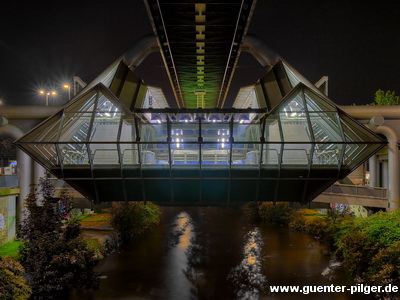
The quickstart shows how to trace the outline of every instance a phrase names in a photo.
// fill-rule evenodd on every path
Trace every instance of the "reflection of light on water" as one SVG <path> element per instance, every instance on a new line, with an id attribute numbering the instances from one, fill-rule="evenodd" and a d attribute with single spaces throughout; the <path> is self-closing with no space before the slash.
<path id="1" fill-rule="evenodd" d="M 228 280 L 232 283 L 238 299 L 258 299 L 259 293 L 265 290 L 265 286 L 267 282 L 267 278 L 262 273 L 262 263 L 261 254 L 263 243 L 259 229 L 255 228 L 246 235 L 247 240 L 243 248 L 243 253 L 244 257 L 240 264 L 231 270 L 230 274 L 228 276 Z"/>
<path id="2" fill-rule="evenodd" d="M 165 295 L 163 295 L 163 299 L 190 299 L 191 295 L 191 291 L 194 287 L 190 281 L 189 281 L 184 272 L 188 266 L 188 260 L 185 252 L 191 245 L 191 240 L 194 235 L 192 220 L 190 216 L 187 212 L 181 212 L 176 217 L 170 236 L 170 248 L 166 256 L 165 261 L 164 275 L 165 281 Z"/>
<path id="3" fill-rule="evenodd" d="M 192 227 L 190 215 L 189 215 L 185 212 L 181 212 L 177 217 L 177 230 L 183 234 L 180 236 L 180 240 L 178 244 L 178 247 L 182 249 L 186 250 L 187 248 L 190 244 L 190 240 L 192 236 Z"/>

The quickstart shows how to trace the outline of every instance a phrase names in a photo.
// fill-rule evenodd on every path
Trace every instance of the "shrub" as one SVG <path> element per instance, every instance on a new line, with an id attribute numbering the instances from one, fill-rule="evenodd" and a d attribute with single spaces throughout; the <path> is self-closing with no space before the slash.
<path id="1" fill-rule="evenodd" d="M 259 215 L 264 221 L 268 221 L 276 224 L 285 225 L 289 223 L 292 210 L 289 206 L 288 203 L 274 203 L 265 202 L 261 203 L 258 209 L 259 213 Z"/>
<path id="2" fill-rule="evenodd" d="M 20 249 L 21 261 L 28 275 L 28 282 L 32 289 L 32 299 L 59 299 L 68 292 L 71 288 L 96 288 L 98 284 L 97 274 L 93 272 L 93 268 L 96 262 L 93 251 L 89 250 L 80 235 L 81 231 L 80 225 L 75 221 L 68 222 L 64 232 L 61 225 L 60 216 L 56 211 L 53 197 L 54 189 L 46 176 L 41 182 L 41 188 L 40 192 L 43 197 L 43 205 L 39 206 L 37 203 L 37 193 L 32 193 L 28 196 L 27 203 L 27 215 L 20 228 L 19 234 L 22 239 L 22 243 Z"/>
<path id="3" fill-rule="evenodd" d="M 250 201 L 252 202 L 248 202 L 241 207 L 241 209 L 245 215 L 252 218 L 257 219 L 260 217 L 259 214 L 259 203 L 255 201 Z"/>
<path id="4" fill-rule="evenodd" d="M 145 202 L 114 202 L 110 210 L 111 218 L 111 223 L 114 228 L 117 229 L 120 234 L 122 241 L 126 241 L 132 238 L 136 234 L 143 233 L 147 229 L 153 226 L 158 224 L 160 220 L 159 217 L 161 213 L 159 206 L 158 206 L 151 202 L 143 203 Z"/>
<path id="5" fill-rule="evenodd" d="M 297 210 L 293 210 L 290 215 L 289 226 L 292 229 L 300 231 L 306 231 L 306 220 L 305 216 L 301 211 Z"/>
<path id="6" fill-rule="evenodd" d="M 0 299 L 7 300 L 19 300 L 28 299 L 31 293 L 31 289 L 29 287 L 26 283 L 23 277 L 24 270 L 20 263 L 16 261 L 9 257 L 0 258 Z"/>

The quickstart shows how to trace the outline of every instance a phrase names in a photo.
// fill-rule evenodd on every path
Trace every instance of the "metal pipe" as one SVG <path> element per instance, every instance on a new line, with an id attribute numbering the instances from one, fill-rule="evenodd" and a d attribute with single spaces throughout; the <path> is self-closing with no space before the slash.
<path id="1" fill-rule="evenodd" d="M 278 61 L 282 59 L 277 53 L 273 50 L 260 38 L 254 35 L 247 34 L 240 51 L 246 52 L 252 55 L 263 67 L 268 69 L 275 65 Z"/>
<path id="2" fill-rule="evenodd" d="M 400 116 L 400 105 L 381 106 L 375 105 L 369 106 L 338 106 L 338 108 L 342 110 L 348 114 L 352 117 L 358 119 L 368 119 L 372 118 L 376 116 L 381 116 L 385 118 L 393 118 L 398 119 Z"/>
<path id="3" fill-rule="evenodd" d="M 311 89 L 316 93 L 326 100 L 331 102 L 332 101 L 312 83 L 299 72 L 278 54 L 267 45 L 265 41 L 255 35 L 247 34 L 247 35 L 241 48 L 241 51 L 246 52 L 250 54 L 268 71 L 273 67 L 280 61 L 284 63 L 295 75 L 302 83 Z"/>
<path id="4" fill-rule="evenodd" d="M 102 81 L 113 69 L 117 67 L 122 60 L 126 62 L 131 70 L 135 71 L 134 70 L 149 54 L 160 50 L 155 36 L 151 34 L 152 35 L 146 35 L 134 43 L 136 44 L 118 58 L 111 64 L 99 75 L 92 81 L 81 90 L 77 95 L 82 95 L 90 89 Z"/>
<path id="5" fill-rule="evenodd" d="M 377 127 L 374 131 L 375 133 L 382 134 L 386 137 L 389 143 L 388 146 L 388 176 L 389 180 L 388 185 L 388 190 L 389 194 L 388 197 L 390 205 L 389 210 L 394 210 L 400 208 L 399 201 L 399 188 L 398 184 L 400 176 L 399 175 L 399 150 L 397 145 L 398 141 L 398 137 L 394 130 L 387 126 L 383 125 Z"/>
<path id="6" fill-rule="evenodd" d="M 39 163 L 35 162 L 33 162 L 33 172 L 34 170 L 33 177 L 33 181 L 32 183 L 36 185 L 39 185 L 39 182 L 40 178 L 43 178 L 45 174 L 45 170 Z M 41 200 L 40 198 L 39 200 Z"/>
<path id="7" fill-rule="evenodd" d="M 382 187 L 384 188 L 388 188 L 388 161 L 382 161 L 381 179 Z"/>
<path id="8" fill-rule="evenodd" d="M 44 119 L 49 117 L 53 115 L 62 109 L 63 109 L 63 106 L 2 106 L 0 109 L 0 117 L 4 117 L 8 119 Z"/>
<path id="9" fill-rule="evenodd" d="M 150 54 L 154 52 L 159 52 L 160 50 L 156 37 L 152 34 L 144 36 L 137 41 L 130 49 L 123 54 L 121 58 L 122 58 L 128 63 L 129 67 L 133 70 L 139 65 L 140 65 L 145 58 Z"/>
<path id="10" fill-rule="evenodd" d="M 371 187 L 376 187 L 377 185 L 378 180 L 377 179 L 377 169 L 378 171 L 377 165 L 378 167 L 377 161 L 377 157 L 378 156 L 374 155 L 373 156 L 369 158 L 369 174 L 370 178 L 369 179 L 369 183 Z"/>

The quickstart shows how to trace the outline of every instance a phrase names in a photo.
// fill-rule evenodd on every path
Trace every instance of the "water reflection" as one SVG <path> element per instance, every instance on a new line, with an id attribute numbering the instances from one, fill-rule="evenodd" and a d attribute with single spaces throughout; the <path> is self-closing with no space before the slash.
<path id="1" fill-rule="evenodd" d="M 272 299 L 276 300 L 321 299 L 328 300 L 369 299 L 361 294 L 351 296 L 349 293 L 332 293 L 303 295 L 292 293 L 276 293 L 272 295 L 262 289 L 268 285 L 345 285 L 349 282 L 338 281 L 346 278 L 345 274 L 340 274 L 331 281 L 321 274 L 328 265 L 333 266 L 325 252 L 325 248 L 309 235 L 269 224 L 263 224 L 256 228 L 253 222 L 245 217 L 240 210 L 218 207 L 163 207 L 160 225 L 143 235 L 136 237 L 132 243 L 122 248 L 120 252 L 109 256 L 97 265 L 96 271 L 103 274 L 100 290 L 93 292 L 75 291 L 69 300 L 84 300 L 139 299 L 154 300 L 175 299 L 179 300 L 196 299 L 203 300 L 226 299 Z"/>
<path id="2" fill-rule="evenodd" d="M 266 276 L 262 274 L 262 254 L 263 240 L 259 228 L 256 227 L 248 232 L 246 236 L 246 242 L 243 248 L 243 258 L 240 264 L 233 268 L 228 276 L 228 280 L 232 285 L 238 299 L 254 300 L 259 299 L 260 292 L 265 292 L 266 288 L 267 280 Z"/>
<path id="3" fill-rule="evenodd" d="M 195 236 L 193 224 L 191 217 L 187 212 L 183 211 L 177 215 L 173 224 L 169 237 L 169 248 L 165 258 L 165 265 L 163 268 L 164 289 L 163 290 L 163 299 L 191 299 L 195 288 L 189 280 L 186 272 L 184 271 L 188 269 L 188 259 L 185 251 L 191 246 L 191 239 Z"/>

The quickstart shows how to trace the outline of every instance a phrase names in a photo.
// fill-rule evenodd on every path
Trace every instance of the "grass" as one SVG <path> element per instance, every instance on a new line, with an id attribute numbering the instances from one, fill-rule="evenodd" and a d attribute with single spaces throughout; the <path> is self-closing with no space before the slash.
<path id="1" fill-rule="evenodd" d="M 14 242 L 9 242 L 1 246 L 0 247 L 0 257 L 7 256 L 9 256 L 15 259 L 16 258 L 17 258 L 19 253 L 18 249 L 21 243 L 20 241 L 12 241 Z"/>
<path id="2" fill-rule="evenodd" d="M 88 239 L 84 239 L 89 249 L 93 250 L 97 258 L 101 258 L 103 257 L 103 253 L 104 247 L 102 243 L 96 238 L 90 238 Z"/>
<path id="3" fill-rule="evenodd" d="M 109 227 L 110 227 L 110 214 L 108 213 L 100 213 L 96 214 L 90 215 L 85 218 L 81 219 L 79 222 L 80 223 L 82 227 L 89 228 Z"/>
<path id="4" fill-rule="evenodd" d="M 87 215 L 83 215 L 77 216 L 78 220 L 82 227 L 91 228 L 110 227 L 110 213 L 97 213 L 99 214 Z M 0 247 L 0 257 L 9 256 L 15 259 L 18 259 L 19 251 L 19 247 L 21 244 L 20 240 L 6 243 Z M 102 245 L 99 239 L 91 237 L 89 238 L 85 238 L 85 240 L 88 245 L 88 247 L 94 250 L 97 256 L 101 256 L 102 250 Z M 108 230 L 107 232 L 96 232 L 96 236 L 101 236 L 109 234 Z"/>

